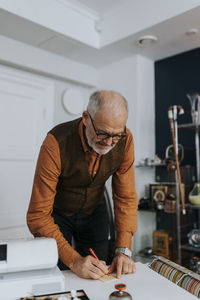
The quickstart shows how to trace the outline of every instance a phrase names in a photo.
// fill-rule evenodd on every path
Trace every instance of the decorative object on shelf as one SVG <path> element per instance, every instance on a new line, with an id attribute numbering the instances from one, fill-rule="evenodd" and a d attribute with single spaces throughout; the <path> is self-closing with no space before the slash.
<path id="1" fill-rule="evenodd" d="M 172 194 L 167 194 L 164 207 L 164 212 L 169 213 L 176 213 L 176 198 L 175 194 L 171 193 Z"/>
<path id="2" fill-rule="evenodd" d="M 200 230 L 198 229 L 192 229 L 187 235 L 189 245 L 193 246 L 194 247 L 199 248 L 200 246 Z"/>
<path id="3" fill-rule="evenodd" d="M 196 125 L 196 124 L 200 124 L 200 94 L 196 92 L 196 93 L 187 94 L 187 96 L 190 102 L 191 107 L 191 111 L 192 123 Z"/>
<path id="4" fill-rule="evenodd" d="M 152 205 L 150 204 L 152 204 L 150 200 L 147 196 L 142 197 L 144 198 L 139 199 L 138 211 L 139 210 L 150 210 L 152 209 Z"/>
<path id="5" fill-rule="evenodd" d="M 72 115 L 77 115 L 81 114 L 84 109 L 84 100 L 79 90 L 75 88 L 70 88 L 65 90 L 62 97 L 62 101 L 63 107 L 65 111 Z"/>
<path id="6" fill-rule="evenodd" d="M 164 257 L 169 259 L 170 257 L 170 245 L 172 241 L 172 239 L 169 234 L 168 232 L 160 231 L 153 231 L 153 254 L 158 255 L 164 256 Z"/>
<path id="7" fill-rule="evenodd" d="M 188 199 L 189 198 L 190 203 L 192 203 L 194 205 L 200 205 L 200 182 L 196 182 L 198 183 L 195 183 L 193 189 L 190 191 L 189 195 Z"/>
<path id="8" fill-rule="evenodd" d="M 166 159 L 170 159 L 172 162 L 176 162 L 175 161 L 174 146 L 173 145 L 169 145 L 166 149 L 165 156 Z M 179 164 L 182 160 L 183 162 L 184 156 L 184 149 L 182 145 L 180 144 L 178 144 L 178 156 Z"/>
<path id="9" fill-rule="evenodd" d="M 168 116 L 170 124 L 171 133 L 173 142 L 175 158 L 176 166 L 176 179 L 179 190 L 179 195 L 177 195 L 177 199 L 179 202 L 179 198 L 181 200 L 182 208 L 182 213 L 185 214 L 186 214 L 184 198 L 184 195 L 182 187 L 180 169 L 178 155 L 178 141 L 177 122 L 177 115 L 179 114 L 183 114 L 184 112 L 183 107 L 179 105 L 175 105 L 168 108 Z"/>
<path id="10" fill-rule="evenodd" d="M 175 162 L 173 162 L 170 158 L 166 158 L 165 161 L 167 169 L 170 173 L 174 173 L 176 170 L 176 166 Z"/>
<path id="11" fill-rule="evenodd" d="M 190 129 L 195 130 L 195 144 L 196 160 L 196 168 L 197 182 L 200 182 L 200 146 L 199 137 L 200 127 L 200 123 L 195 125 L 190 123 L 188 124 L 182 124 L 178 125 L 179 128 L 184 129 Z M 200 111 L 199 109 L 199 113 L 200 115 Z"/>
<path id="12" fill-rule="evenodd" d="M 164 165 L 163 161 L 162 161 L 156 154 L 154 159 L 153 159 L 149 157 L 145 158 L 146 159 L 141 159 L 136 166 L 137 167 L 150 167 Z"/>
<path id="13" fill-rule="evenodd" d="M 150 186 L 151 198 L 153 206 L 154 207 L 159 210 L 163 210 L 168 188 L 167 187 L 166 185 L 151 184 Z"/>
<path id="14" fill-rule="evenodd" d="M 158 209 L 159 210 L 164 209 L 168 210 L 169 211 L 166 211 L 171 213 L 176 212 L 176 208 L 175 208 L 177 196 L 177 190 L 176 183 L 174 182 L 157 182 L 153 183 L 150 183 L 149 186 L 150 203 L 150 208 Z M 185 186 L 186 185 L 182 184 L 183 193 L 185 193 Z M 167 201 L 171 201 L 170 203 L 166 204 Z"/>
<path id="15" fill-rule="evenodd" d="M 200 94 L 196 92 L 197 93 L 187 94 L 187 96 L 191 105 L 191 111 L 192 121 L 195 126 L 195 136 L 196 152 L 196 156 L 197 174 L 197 181 L 200 181 L 200 161 L 199 142 L 199 133 L 200 115 Z"/>
<path id="16" fill-rule="evenodd" d="M 148 246 L 142 249 L 138 252 L 134 253 L 134 254 L 133 258 L 134 262 L 140 262 L 144 264 L 151 263 L 153 258 L 154 258 L 153 251 L 152 247 Z"/>
<path id="17" fill-rule="evenodd" d="M 164 204 L 166 196 L 166 193 L 163 191 L 159 189 L 157 190 L 156 190 L 154 194 L 153 199 L 156 202 L 156 206 L 158 210 L 160 210 L 164 209 Z"/>
<path id="18" fill-rule="evenodd" d="M 195 256 L 196 257 L 192 257 L 190 260 L 190 267 L 189 265 L 190 270 L 191 270 L 196 273 L 199 274 L 200 274 L 200 258 Z"/>

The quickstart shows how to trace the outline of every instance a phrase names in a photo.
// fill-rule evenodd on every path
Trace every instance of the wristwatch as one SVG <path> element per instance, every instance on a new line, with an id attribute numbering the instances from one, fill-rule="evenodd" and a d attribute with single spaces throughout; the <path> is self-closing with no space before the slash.
<path id="1" fill-rule="evenodd" d="M 121 247 L 115 249 L 115 254 L 121 253 L 129 257 L 130 259 L 132 256 L 132 251 L 128 248 L 124 248 L 122 247 L 120 248 Z"/>

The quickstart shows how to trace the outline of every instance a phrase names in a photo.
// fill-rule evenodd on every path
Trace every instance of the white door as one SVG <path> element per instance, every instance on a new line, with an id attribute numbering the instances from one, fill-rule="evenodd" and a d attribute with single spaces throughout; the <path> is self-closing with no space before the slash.
<path id="1" fill-rule="evenodd" d="M 24 237 L 24 232 L 28 231 L 26 225 L 26 215 L 31 193 L 35 167 L 40 146 L 48 130 L 52 127 L 53 121 L 54 91 L 53 81 L 44 79 L 39 76 L 24 72 L 14 69 L 0 66 L 0 238 Z"/>

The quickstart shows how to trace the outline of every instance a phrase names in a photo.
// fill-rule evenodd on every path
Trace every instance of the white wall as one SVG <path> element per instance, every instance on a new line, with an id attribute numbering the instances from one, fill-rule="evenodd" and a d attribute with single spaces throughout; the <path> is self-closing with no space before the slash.
<path id="1" fill-rule="evenodd" d="M 111 89 L 118 91 L 124 95 L 127 99 L 129 104 L 129 115 L 128 126 L 133 133 L 135 144 L 135 152 L 136 164 L 142 158 L 154 156 L 154 80 L 154 67 L 153 62 L 141 56 L 133 56 L 111 65 L 109 65 L 99 70 L 94 70 L 85 66 L 66 61 L 66 66 L 71 64 L 69 74 L 66 67 L 66 77 L 63 71 L 62 77 L 59 81 L 58 76 L 60 65 L 55 62 L 59 62 L 59 58 L 55 56 L 49 62 L 49 67 L 52 67 L 50 76 L 55 88 L 54 112 L 53 125 L 63 122 L 68 121 L 80 116 L 81 115 L 73 116 L 65 112 L 62 105 L 62 95 L 66 88 L 73 87 L 77 87 L 83 96 L 86 108 L 89 96 L 96 88 L 95 83 L 99 76 L 99 81 L 98 88 Z M 135 237 L 134 246 L 136 252 L 146 246 L 152 245 L 152 231 L 155 227 L 154 214 L 146 212 L 139 212 L 138 219 L 138 231 Z M 32 66 L 27 64 L 31 57 L 31 51 L 35 49 L 31 46 L 23 47 L 23 56 L 15 57 L 14 63 L 8 50 L 6 55 L 6 45 L 17 51 L 23 46 L 16 41 L 4 39 L 4 50 L 0 56 L 1 61 L 6 64 L 18 66 L 22 68 L 33 70 Z M 139 197 L 144 196 L 145 190 L 145 185 L 154 180 L 154 173 L 153 169 L 135 168 L 136 178 L 136 187 Z M 35 60 L 34 72 L 41 71 L 41 62 L 44 55 L 44 51 L 37 50 L 37 53 L 33 51 L 33 56 Z M 83 72 L 83 68 L 86 74 L 95 74 L 95 81 L 91 80 L 92 76 L 85 76 L 84 81 L 80 76 Z M 19 231 L 16 230 L 9 234 L 20 237 L 20 232 L 24 231 L 22 235 L 26 235 L 26 232 L 19 228 Z M 75 66 L 75 72 L 70 73 L 73 66 Z M 42 73 L 45 74 L 45 68 L 43 68 Z M 9 228 L 4 234 L 8 234 Z M 46 74 L 49 76 L 49 69 Z"/>
<path id="2" fill-rule="evenodd" d="M 137 139 L 135 151 L 136 153 L 136 166 L 138 161 L 147 157 L 154 158 L 155 154 L 155 97 L 154 92 L 155 88 L 154 77 L 154 62 L 139 55 L 137 59 L 137 122 L 136 135 Z M 139 211 L 138 218 L 138 228 L 137 233 L 135 237 L 135 250 L 137 251 L 147 246 L 152 246 L 152 231 L 156 228 L 155 220 L 156 214 L 152 212 Z M 146 195 L 145 188 L 150 182 L 154 182 L 155 173 L 153 168 L 136 168 L 136 190 L 137 188 L 139 199 L 145 195 Z"/>
<path id="3" fill-rule="evenodd" d="M 135 145 L 135 166 L 141 158 L 150 157 L 154 158 L 155 148 L 155 141 L 154 118 L 155 114 L 154 109 L 154 63 L 150 60 L 146 59 L 141 56 L 133 56 L 119 62 L 100 69 L 99 76 L 99 88 L 110 89 L 116 90 L 126 97 L 129 105 L 129 113 L 128 126 L 133 134 Z M 133 247 L 136 252 L 142 248 L 152 245 L 152 232 L 155 228 L 155 215 L 151 213 L 139 212 L 138 217 L 138 230 L 134 240 Z M 145 195 L 145 185 L 153 181 L 154 181 L 154 170 L 146 168 L 135 168 L 136 188 L 139 198 Z M 111 196 L 110 184 L 108 184 L 110 194 Z"/>
<path id="4" fill-rule="evenodd" d="M 47 96 L 48 99 L 42 99 L 46 102 L 51 96 L 53 100 L 47 110 L 53 111 L 53 119 L 51 125 L 51 127 L 59 123 L 68 121 L 78 117 L 82 114 L 76 115 L 71 115 L 64 110 L 62 103 L 62 96 L 65 90 L 75 86 L 78 89 L 83 97 L 85 103 L 84 108 L 86 108 L 89 96 L 93 91 L 97 73 L 95 69 L 64 59 L 62 66 L 64 73 L 59 75 L 60 69 L 60 57 L 54 56 L 50 59 L 49 54 L 42 50 L 34 49 L 34 47 L 24 45 L 13 40 L 5 38 L 0 38 L 3 42 L 4 48 L 5 51 L 0 52 L 0 61 L 5 65 L 9 65 L 9 71 L 18 74 L 23 74 L 23 77 L 28 80 L 29 77 L 33 78 L 36 82 L 45 81 L 50 82 L 54 87 L 51 95 Z M 24 212 L 20 219 L 18 218 L 17 223 L 13 220 L 12 224 L 8 222 L 2 226 L 0 224 L 0 239 L 21 238 L 29 237 L 30 234 L 25 223 L 25 216 L 27 209 L 27 204 L 29 201 L 32 185 L 32 175 L 27 181 L 25 187 L 27 189 L 23 188 L 23 184 L 19 184 L 17 180 L 12 181 L 12 188 L 3 195 L 4 189 L 1 189 L 1 199 L 0 203 L 1 207 L 1 211 L 4 211 L 7 207 L 5 203 L 3 202 L 4 198 L 9 197 L 10 201 L 16 200 L 16 191 L 20 194 L 26 190 L 27 197 L 26 197 L 23 208 L 21 203 L 20 209 Z M 19 174 L 19 170 L 22 170 L 22 166 L 23 162 L 18 161 L 17 164 L 14 160 L 10 162 L 12 173 Z M 3 171 L 4 180 L 9 184 L 10 183 L 9 176 L 9 171 L 6 167 L 0 171 Z M 52 71 L 51 75 L 45 68 L 46 64 L 42 65 L 43 55 L 46 55 L 48 66 Z M 9 51 L 5 52 L 8 45 L 8 49 L 12 49 L 13 53 L 18 53 L 19 49 L 21 49 L 20 54 L 11 58 Z M 47 129 L 42 127 L 39 131 L 44 132 L 44 136 L 46 135 Z M 35 169 L 35 165 L 29 172 L 34 174 Z M 42 72 L 46 72 L 46 76 L 37 75 Z M 1 162 L 3 166 L 8 162 L 2 160 Z M 1 107 L 3 98 L 0 97 L 0 101 Z M 31 64 L 34 64 L 34 75 L 33 71 Z M 13 133 L 16 127 L 13 123 Z M 13 205 L 9 208 L 13 211 Z M 81 72 L 84 76 L 80 77 Z M 62 79 L 57 79 L 58 77 L 62 77 Z M 34 50 L 36 50 L 35 55 L 34 54 Z M 49 75 L 51 79 L 48 79 Z M 42 140 L 40 142 L 41 145 Z"/>
<path id="5" fill-rule="evenodd" d="M 31 193 L 33 176 L 39 149 L 46 132 L 52 127 L 53 121 L 54 86 L 52 81 L 23 71 L 0 65 L 0 84 L 1 88 L 0 95 L 0 126 L 1 130 L 0 153 L 0 180 L 1 184 L 0 195 L 0 239 L 4 237 L 11 238 L 19 236 L 23 237 L 27 235 L 26 218 L 26 213 Z"/>

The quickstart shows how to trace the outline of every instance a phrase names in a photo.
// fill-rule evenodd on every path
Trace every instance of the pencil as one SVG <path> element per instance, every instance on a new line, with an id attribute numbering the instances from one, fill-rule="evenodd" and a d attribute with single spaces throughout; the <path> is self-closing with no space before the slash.
<path id="1" fill-rule="evenodd" d="M 98 260 L 99 260 L 97 256 L 92 248 L 89 248 L 89 250 L 93 257 L 97 259 Z"/>
<path id="2" fill-rule="evenodd" d="M 99 259 L 92 248 L 89 248 L 89 250 L 93 257 L 97 259 L 98 261 Z M 110 276 L 112 274 L 109 272 L 108 271 L 107 276 Z"/>

